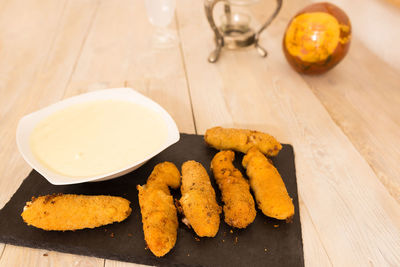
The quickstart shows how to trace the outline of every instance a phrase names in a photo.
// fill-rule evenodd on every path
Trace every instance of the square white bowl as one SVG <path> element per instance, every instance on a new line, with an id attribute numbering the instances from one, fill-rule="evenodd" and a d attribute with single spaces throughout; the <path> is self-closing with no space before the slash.
<path id="1" fill-rule="evenodd" d="M 179 141 L 180 137 L 179 131 L 174 120 L 160 105 L 143 95 L 130 88 L 112 88 L 83 94 L 66 99 L 27 115 L 20 119 L 17 129 L 16 136 L 17 145 L 20 152 L 27 163 L 44 177 L 51 183 L 55 185 L 61 185 L 74 184 L 86 182 L 97 182 L 112 179 L 128 173 L 140 167 L 150 159 L 171 145 Z M 120 100 L 142 105 L 158 113 L 163 119 L 167 126 L 167 137 L 165 142 L 154 152 L 140 160 L 133 162 L 125 168 L 108 173 L 91 177 L 77 178 L 62 175 L 51 170 L 39 162 L 35 157 L 32 152 L 29 141 L 31 133 L 38 123 L 58 110 L 81 103 L 91 102 L 97 100 Z"/>

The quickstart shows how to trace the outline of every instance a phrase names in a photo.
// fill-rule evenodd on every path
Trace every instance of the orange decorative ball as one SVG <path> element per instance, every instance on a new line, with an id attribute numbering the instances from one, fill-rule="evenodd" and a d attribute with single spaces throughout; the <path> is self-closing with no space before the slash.
<path id="1" fill-rule="evenodd" d="M 283 48 L 286 58 L 290 64 L 297 72 L 307 74 L 318 74 L 326 72 L 338 64 L 348 52 L 351 39 L 351 26 L 350 21 L 346 14 L 338 7 L 329 3 L 324 2 L 322 3 L 316 3 L 308 6 L 295 15 L 289 23 L 284 35 L 283 44 Z"/>

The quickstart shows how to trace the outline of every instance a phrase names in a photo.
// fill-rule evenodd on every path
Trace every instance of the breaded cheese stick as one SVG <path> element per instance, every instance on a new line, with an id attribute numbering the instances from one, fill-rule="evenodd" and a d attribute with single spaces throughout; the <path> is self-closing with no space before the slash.
<path id="1" fill-rule="evenodd" d="M 207 130 L 204 137 L 207 144 L 219 150 L 233 150 L 245 153 L 252 147 L 255 146 L 263 153 L 269 156 L 276 156 L 282 148 L 282 145 L 272 136 L 268 134 L 256 131 L 249 130 L 245 129 L 237 129 L 229 128 L 215 127 Z"/>
<path id="2" fill-rule="evenodd" d="M 199 237 L 214 237 L 217 233 L 219 229 L 221 208 L 217 203 L 216 200 L 215 192 L 212 186 L 207 172 L 201 164 L 195 161 L 187 161 L 182 166 L 182 183 L 181 190 L 182 196 L 180 200 L 180 203 L 187 221 Z"/>
<path id="3" fill-rule="evenodd" d="M 96 196 L 65 194 L 53 194 L 34 198 L 29 202 L 27 202 L 21 215 L 24 221 L 29 225 L 49 231 L 54 230 L 60 231 L 77 230 L 87 228 L 93 228 L 125 220 L 131 213 L 130 202 L 124 198 L 118 197 L 100 195 Z"/>
<path id="4" fill-rule="evenodd" d="M 215 155 L 211 163 L 211 168 L 217 183 L 221 191 L 224 204 L 223 208 L 225 217 L 224 220 L 229 225 L 238 228 L 246 228 L 249 224 L 253 222 L 256 216 L 256 213 L 254 200 L 250 192 L 250 187 L 248 181 L 244 179 L 240 171 L 234 167 L 233 162 L 235 155 L 233 151 L 227 150 L 229 151 L 221 151 Z"/>
<path id="5" fill-rule="evenodd" d="M 146 185 L 140 186 L 138 184 L 137 189 L 139 192 L 139 203 L 141 211 L 144 235 L 146 243 L 153 254 L 158 257 L 161 257 L 168 253 L 175 245 L 177 237 L 178 221 L 177 214 L 173 199 L 168 188 L 168 186 L 175 189 L 179 188 L 181 179 L 179 171 L 173 163 L 169 162 L 163 162 L 155 166 L 147 181 Z"/>
<path id="6" fill-rule="evenodd" d="M 261 152 L 256 147 L 252 147 L 244 157 L 242 163 L 247 170 L 247 174 L 250 180 L 250 184 L 255 196 L 258 206 L 266 216 L 272 217 L 277 219 L 289 221 L 294 214 L 294 206 L 292 200 L 288 194 L 284 183 L 280 175 L 277 170 Z"/>

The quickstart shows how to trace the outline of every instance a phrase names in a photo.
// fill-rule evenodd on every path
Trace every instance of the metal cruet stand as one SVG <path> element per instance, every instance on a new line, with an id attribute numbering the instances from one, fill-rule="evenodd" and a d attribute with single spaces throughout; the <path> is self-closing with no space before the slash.
<path id="1" fill-rule="evenodd" d="M 231 5 L 235 3 L 235 0 L 205 0 L 205 12 L 209 23 L 215 35 L 216 50 L 212 51 L 208 59 L 211 64 L 217 61 L 221 53 L 222 48 L 225 47 L 229 49 L 237 49 L 250 46 L 254 44 L 257 50 L 262 57 L 267 57 L 267 52 L 259 43 L 259 37 L 263 30 L 270 24 L 280 11 L 282 4 L 282 0 L 277 0 L 277 6 L 275 10 L 272 14 L 266 21 L 257 31 L 250 28 L 249 25 L 240 21 L 240 13 L 232 14 L 231 10 Z M 224 16 L 226 20 L 224 24 L 218 27 L 216 26 L 213 14 L 214 7 L 219 2 L 224 2 Z"/>

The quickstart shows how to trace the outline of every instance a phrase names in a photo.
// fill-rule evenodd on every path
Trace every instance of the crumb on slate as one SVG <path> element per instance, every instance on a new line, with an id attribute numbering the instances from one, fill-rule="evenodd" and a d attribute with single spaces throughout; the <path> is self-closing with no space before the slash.
<path id="1" fill-rule="evenodd" d="M 110 236 L 112 238 L 116 237 L 115 236 L 114 233 L 111 233 Z"/>
<path id="2" fill-rule="evenodd" d="M 275 227 L 273 228 L 278 228 L 280 226 L 277 224 L 273 226 Z"/>

